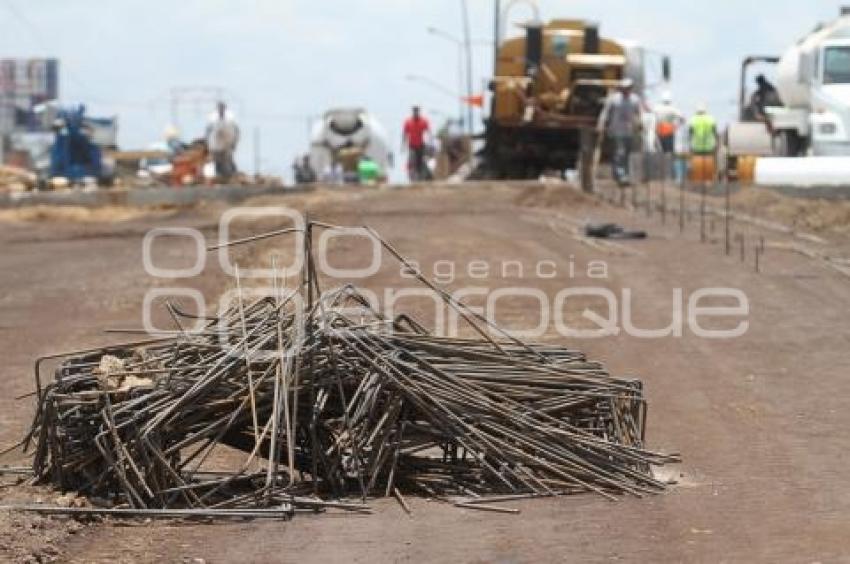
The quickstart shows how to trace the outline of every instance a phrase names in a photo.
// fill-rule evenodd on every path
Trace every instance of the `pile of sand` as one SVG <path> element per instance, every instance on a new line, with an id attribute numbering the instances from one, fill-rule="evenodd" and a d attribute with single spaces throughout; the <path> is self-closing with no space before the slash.
<path id="1" fill-rule="evenodd" d="M 117 206 L 110 206 L 94 208 L 88 208 L 80 206 L 55 206 L 40 205 L 19 208 L 0 210 L 0 221 L 19 222 L 41 222 L 52 221 L 90 223 L 116 223 L 150 215 L 156 210 L 145 208 L 136 208 Z"/>
<path id="2" fill-rule="evenodd" d="M 798 230 L 826 234 L 850 234 L 850 201 L 796 198 L 780 194 L 768 189 L 753 187 L 745 187 L 732 197 L 732 205 L 734 209 L 756 217 L 764 218 L 791 226 Z"/>
<path id="3" fill-rule="evenodd" d="M 36 175 L 28 170 L 17 167 L 6 165 L 0 165 L 0 191 L 19 192 L 32 189 L 36 185 L 37 179 Z"/>

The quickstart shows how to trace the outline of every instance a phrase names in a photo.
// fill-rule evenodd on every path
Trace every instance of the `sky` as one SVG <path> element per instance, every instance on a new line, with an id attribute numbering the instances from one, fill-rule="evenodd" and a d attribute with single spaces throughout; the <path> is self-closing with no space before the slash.
<path id="1" fill-rule="evenodd" d="M 121 149 L 142 149 L 159 140 L 174 117 L 184 138 L 201 137 L 205 118 L 219 89 L 230 103 L 244 132 L 237 157 L 240 168 L 252 173 L 258 161 L 261 173 L 289 176 L 293 157 L 308 150 L 308 123 L 332 107 L 360 106 L 375 114 L 389 132 L 396 151 L 401 143 L 400 125 L 413 104 L 420 104 L 435 123 L 457 114 L 458 59 L 456 43 L 428 32 L 430 26 L 456 37 L 462 35 L 461 0 L 79 0 L 0 0 L 0 58 L 56 57 L 60 59 L 60 97 L 66 103 L 85 103 L 91 116 L 118 116 Z M 672 92 L 676 103 L 687 113 L 703 101 L 722 122 L 734 117 L 741 59 L 748 54 L 779 54 L 820 22 L 835 18 L 842 0 L 772 0 L 768 3 L 715 0 L 708 2 L 657 0 L 538 0 L 542 19 L 577 18 L 598 21 L 604 37 L 632 40 L 673 57 Z M 480 92 L 492 72 L 493 0 L 467 0 L 474 42 L 473 81 Z M 527 20 L 533 12 L 525 5 L 516 5 L 509 13 L 508 34 L 518 33 L 514 24 Z M 181 92 L 175 115 L 172 100 L 175 88 Z M 437 88 L 410 76 L 424 77 Z M 480 112 L 475 121 L 481 129 Z"/>

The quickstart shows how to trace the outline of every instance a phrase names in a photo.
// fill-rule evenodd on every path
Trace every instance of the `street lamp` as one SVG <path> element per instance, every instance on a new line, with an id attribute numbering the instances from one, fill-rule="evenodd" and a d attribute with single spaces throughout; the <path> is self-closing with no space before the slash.
<path id="1" fill-rule="evenodd" d="M 446 40 L 456 45 L 458 52 L 458 85 L 457 89 L 459 93 L 467 89 L 467 95 L 471 99 L 474 93 L 472 87 L 471 54 L 471 47 L 484 45 L 488 47 L 491 43 L 490 40 L 480 39 L 470 40 L 467 46 L 467 42 L 442 29 L 431 26 L 427 28 L 427 33 Z M 471 134 L 473 125 L 472 108 L 467 100 L 468 122 L 468 129 Z M 463 123 L 464 106 L 464 102 L 461 96 L 458 96 L 459 106 L 459 122 Z M 465 66 L 468 73 L 465 81 L 464 74 Z M 467 60 L 465 64 L 464 60 L 465 54 Z"/>
<path id="2" fill-rule="evenodd" d="M 431 26 L 427 28 L 428 33 L 437 36 L 441 37 L 463 47 L 465 42 L 461 39 L 442 29 Z M 493 44 L 490 38 L 476 38 L 471 40 L 471 44 L 474 46 L 489 46 Z"/>
<path id="3" fill-rule="evenodd" d="M 412 82 L 416 82 L 424 84 L 431 87 L 431 88 L 455 99 L 461 98 L 460 94 L 454 91 L 450 88 L 442 84 L 437 81 L 426 76 L 415 74 L 409 74 L 405 76 L 405 80 Z"/>
<path id="4" fill-rule="evenodd" d="M 472 45 L 468 4 L 467 0 L 462 0 L 461 4 L 462 12 L 464 37 L 464 41 L 466 53 L 467 69 L 467 103 L 468 131 L 471 138 L 473 133 L 473 109 L 471 103 L 473 95 L 473 79 L 472 56 Z"/>
<path id="5" fill-rule="evenodd" d="M 501 14 L 501 0 L 494 0 L 494 17 L 493 40 L 493 72 L 494 80 L 498 73 L 498 65 L 500 41 L 500 30 L 501 22 L 500 18 Z"/>
<path id="6" fill-rule="evenodd" d="M 464 80 L 464 45 L 462 41 L 449 33 L 434 27 L 429 27 L 427 30 L 429 34 L 445 39 L 455 44 L 457 48 L 457 74 L 457 78 L 458 82 L 457 91 L 462 93 Z M 459 121 L 463 122 L 464 104 L 462 99 L 458 97 L 458 117 Z"/>

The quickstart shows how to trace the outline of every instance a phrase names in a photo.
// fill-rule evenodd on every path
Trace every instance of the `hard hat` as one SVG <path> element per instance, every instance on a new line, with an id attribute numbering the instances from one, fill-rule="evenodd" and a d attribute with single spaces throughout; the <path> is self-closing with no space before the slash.
<path id="1" fill-rule="evenodd" d="M 166 140 L 170 140 L 179 138 L 180 133 L 176 126 L 172 125 L 168 125 L 164 131 L 164 136 Z"/>
<path id="2" fill-rule="evenodd" d="M 631 78 L 626 78 L 621 81 L 621 88 L 632 88 L 634 85 L 634 80 Z"/>
<path id="3" fill-rule="evenodd" d="M 703 103 L 699 103 L 696 108 L 697 113 L 698 113 L 702 114 L 707 113 L 707 104 Z"/>
<path id="4" fill-rule="evenodd" d="M 661 97 L 662 102 L 669 104 L 672 103 L 672 98 L 673 100 L 672 93 L 668 90 L 666 90 L 662 92 Z"/>

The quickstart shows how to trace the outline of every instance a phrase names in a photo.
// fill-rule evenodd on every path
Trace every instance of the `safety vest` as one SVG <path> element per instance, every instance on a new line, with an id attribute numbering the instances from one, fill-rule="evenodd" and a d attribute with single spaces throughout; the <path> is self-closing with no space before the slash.
<path id="1" fill-rule="evenodd" d="M 713 117 L 707 114 L 695 114 L 690 121 L 691 135 L 690 144 L 691 152 L 705 154 L 714 153 L 716 148 L 716 138 L 715 134 L 716 128 L 716 123 Z"/>

